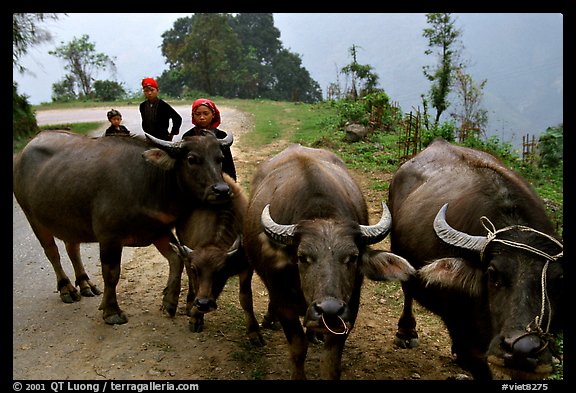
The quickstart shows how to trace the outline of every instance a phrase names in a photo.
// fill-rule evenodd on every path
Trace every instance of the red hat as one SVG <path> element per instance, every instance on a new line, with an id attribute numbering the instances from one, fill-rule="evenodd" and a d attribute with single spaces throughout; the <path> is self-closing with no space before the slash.
<path id="1" fill-rule="evenodd" d="M 143 88 L 149 86 L 153 87 L 157 89 L 158 89 L 158 85 L 155 79 L 153 78 L 144 78 L 142 81 L 142 86 Z"/>
<path id="2" fill-rule="evenodd" d="M 215 104 L 210 99 L 201 98 L 194 101 L 192 105 L 192 113 L 194 113 L 198 106 L 204 105 L 208 107 L 212 112 L 213 116 L 211 127 L 216 128 L 221 124 L 221 118 L 220 113 L 218 109 Z M 192 122 L 195 126 L 196 123 L 192 115 Z"/>

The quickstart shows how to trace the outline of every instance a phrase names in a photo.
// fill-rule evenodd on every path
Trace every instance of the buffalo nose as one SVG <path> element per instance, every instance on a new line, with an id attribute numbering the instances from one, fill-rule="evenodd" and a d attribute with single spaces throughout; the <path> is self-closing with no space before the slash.
<path id="1" fill-rule="evenodd" d="M 341 301 L 333 298 L 329 298 L 315 304 L 314 307 L 317 313 L 321 315 L 338 316 L 343 315 L 345 308 L 345 304 Z"/>
<path id="2" fill-rule="evenodd" d="M 519 338 L 506 338 L 505 341 L 507 348 L 509 348 L 512 355 L 524 358 L 534 356 L 537 352 L 541 350 L 542 346 L 542 341 L 536 335 L 530 334 Z"/>
<path id="3" fill-rule="evenodd" d="M 228 195 L 230 192 L 230 188 L 228 184 L 226 183 L 220 183 L 213 185 L 212 190 L 213 190 L 215 194 L 222 196 L 223 195 Z"/>
<path id="4" fill-rule="evenodd" d="M 199 312 L 208 312 L 212 309 L 216 309 L 216 305 L 208 298 L 199 298 L 195 300 L 195 305 Z"/>

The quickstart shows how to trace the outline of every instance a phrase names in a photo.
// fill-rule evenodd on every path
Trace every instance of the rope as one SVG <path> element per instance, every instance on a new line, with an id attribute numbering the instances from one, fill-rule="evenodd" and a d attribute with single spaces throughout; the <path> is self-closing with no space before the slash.
<path id="1" fill-rule="evenodd" d="M 480 255 L 482 261 L 484 252 L 489 243 L 493 241 L 501 243 L 508 246 L 525 250 L 546 258 L 546 262 L 543 267 L 541 277 L 541 304 L 540 315 L 537 315 L 533 321 L 525 328 L 528 334 L 536 334 L 541 337 L 546 339 L 547 343 L 552 340 L 548 334 L 552 317 L 552 310 L 549 298 L 547 294 L 547 271 L 550 261 L 556 261 L 563 256 L 563 244 L 553 237 L 549 235 L 526 226 L 518 225 L 513 225 L 497 230 L 491 221 L 483 215 L 480 219 L 482 226 L 486 229 L 488 233 L 486 241 L 483 246 Z M 511 230 L 517 230 L 527 232 L 533 232 L 545 237 L 552 241 L 560 247 L 561 251 L 555 255 L 550 255 L 543 251 L 529 245 L 510 240 L 500 239 L 496 239 L 497 234 Z M 549 311 L 545 330 L 541 329 L 546 308 L 548 306 Z"/>

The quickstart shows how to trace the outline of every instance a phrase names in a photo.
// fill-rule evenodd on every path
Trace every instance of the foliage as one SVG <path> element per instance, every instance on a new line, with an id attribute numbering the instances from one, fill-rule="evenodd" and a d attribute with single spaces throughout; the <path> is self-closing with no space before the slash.
<path id="1" fill-rule="evenodd" d="M 563 161 L 563 124 L 561 124 L 556 127 L 548 127 L 543 135 L 540 136 L 538 145 L 539 161 L 539 166 L 544 167 L 556 168 L 562 165 Z"/>
<path id="2" fill-rule="evenodd" d="M 16 141 L 38 131 L 38 127 L 34 112 L 31 105 L 29 104 L 28 99 L 25 95 L 19 95 L 17 91 L 17 84 L 13 81 L 13 141 Z"/>
<path id="3" fill-rule="evenodd" d="M 438 138 L 442 138 L 450 142 L 454 142 L 455 126 L 453 122 L 447 121 L 439 124 L 435 124 L 428 128 L 423 128 L 421 136 L 422 146 L 423 148 L 429 145 L 434 139 Z"/>
<path id="4" fill-rule="evenodd" d="M 283 48 L 279 39 L 280 33 L 274 25 L 272 14 L 262 13 L 240 13 L 235 15 L 216 13 L 197 13 L 189 17 L 181 18 L 175 21 L 173 28 L 162 34 L 162 54 L 166 57 L 169 69 L 162 74 L 162 83 L 166 79 L 168 83 L 163 87 L 167 93 L 175 97 L 190 95 L 188 89 L 200 90 L 211 96 L 220 96 L 228 98 L 258 98 L 290 101 L 315 102 L 321 100 L 322 96 L 318 83 L 312 80 L 307 70 L 302 66 L 300 56 Z"/>
<path id="5" fill-rule="evenodd" d="M 350 86 L 346 93 L 346 98 L 354 100 L 367 95 L 374 91 L 377 85 L 379 77 L 376 73 L 373 72 L 373 67 L 369 65 L 359 64 L 357 61 L 357 50 L 359 47 L 353 44 L 349 51 L 352 58 L 352 62 L 341 69 L 341 73 L 347 75 L 350 79 Z"/>
<path id="6" fill-rule="evenodd" d="M 106 80 L 98 80 L 94 82 L 94 98 L 100 101 L 113 101 L 122 98 L 126 96 L 126 92 L 122 84 L 114 81 Z"/>
<path id="7" fill-rule="evenodd" d="M 484 131 L 488 122 L 488 117 L 487 110 L 481 107 L 483 95 L 483 90 L 487 82 L 486 78 L 478 84 L 473 80 L 472 76 L 464 71 L 463 67 L 458 67 L 455 71 L 455 92 L 461 104 L 457 108 L 458 110 L 451 113 L 451 116 L 460 123 L 460 136 L 459 141 L 466 139 L 468 135 L 474 135 L 479 137 L 484 135 Z"/>
<path id="8" fill-rule="evenodd" d="M 78 98 L 77 94 L 75 90 L 75 83 L 74 79 L 71 75 L 67 75 L 59 82 L 55 82 L 52 86 L 52 101 L 57 102 L 70 102 L 75 100 Z"/>
<path id="9" fill-rule="evenodd" d="M 428 48 L 425 52 L 426 55 L 434 54 L 433 48 L 437 48 L 436 54 L 439 60 L 439 64 L 433 69 L 429 66 L 424 66 L 423 71 L 428 80 L 433 82 L 429 93 L 432 107 L 436 108 L 436 114 L 435 123 L 438 123 L 441 115 L 449 106 L 447 98 L 453 84 L 452 75 L 459 52 L 458 41 L 461 31 L 457 29 L 449 13 L 430 13 L 426 14 L 427 22 L 431 27 L 425 28 L 423 32 L 423 36 L 428 39 Z"/>
<path id="10" fill-rule="evenodd" d="M 89 36 L 85 34 L 80 38 L 75 38 L 67 44 L 61 41 L 61 46 L 48 53 L 64 60 L 65 64 L 64 69 L 70 72 L 65 78 L 74 83 L 74 87 L 79 89 L 78 96 L 83 97 L 92 97 L 94 75 L 99 70 L 110 67 L 114 70 L 115 66 L 114 62 L 105 53 L 96 53 L 95 48 L 95 44 L 89 41 Z"/>
<path id="11" fill-rule="evenodd" d="M 21 58 L 28 53 L 28 49 L 32 46 L 51 40 L 52 38 L 51 34 L 43 28 L 39 27 L 39 24 L 47 19 L 58 19 L 58 14 L 36 13 L 13 13 L 13 67 L 22 73 L 27 70 L 20 62 Z"/>

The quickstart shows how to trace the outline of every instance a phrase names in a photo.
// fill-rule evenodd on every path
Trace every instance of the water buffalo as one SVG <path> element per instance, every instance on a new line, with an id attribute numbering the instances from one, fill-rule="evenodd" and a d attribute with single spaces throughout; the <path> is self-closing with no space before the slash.
<path id="1" fill-rule="evenodd" d="M 204 325 L 204 314 L 217 309 L 217 300 L 229 278 L 235 275 L 239 275 L 239 300 L 244 311 L 247 324 L 247 333 L 251 343 L 258 345 L 264 344 L 253 309 L 253 300 L 251 283 L 254 271 L 251 265 L 247 262 L 242 245 L 242 234 L 243 222 L 248 202 L 247 197 L 240 186 L 231 177 L 224 173 L 224 179 L 231 189 L 232 195 L 231 200 L 218 206 L 206 205 L 198 206 L 187 219 L 177 224 L 176 233 L 181 245 L 175 244 L 176 250 L 184 254 L 189 278 L 189 291 L 187 297 L 187 312 L 190 317 L 190 329 L 194 332 L 202 332 Z"/>
<path id="2" fill-rule="evenodd" d="M 107 324 L 121 324 L 127 322 L 127 317 L 117 304 L 116 287 L 119 279 L 122 247 L 147 246 L 152 244 L 169 260 L 170 270 L 167 287 L 164 292 L 163 305 L 166 312 L 173 316 L 177 307 L 183 263 L 179 255 L 169 246 L 173 236 L 170 230 L 180 217 L 189 215 L 195 204 L 201 202 L 218 203 L 230 199 L 230 186 L 223 180 L 221 165 L 223 158 L 220 143 L 232 144 L 232 135 L 220 142 L 212 133 L 176 143 L 162 141 L 152 137 L 112 137 L 94 138 L 66 132 L 44 131 L 34 137 L 13 161 L 13 192 L 54 269 L 61 298 L 65 303 L 80 300 L 80 295 L 89 296 L 100 295 L 100 291 L 90 280 L 84 269 L 80 254 L 80 243 L 98 242 L 104 283 L 104 293 L 100 308 Z M 79 293 L 62 268 L 55 238 L 63 240 L 74 268 Z"/>
<path id="3" fill-rule="evenodd" d="M 440 138 L 399 168 L 393 178 L 389 191 L 389 204 L 393 219 L 391 234 L 391 250 L 407 259 L 419 272 L 408 281 L 402 283 L 405 299 L 403 312 L 399 320 L 396 343 L 407 348 L 418 344 L 415 319 L 412 309 L 413 299 L 441 317 L 449 332 L 458 363 L 476 379 L 492 379 L 493 375 L 489 363 L 504 367 L 513 378 L 551 372 L 554 353 L 553 333 L 558 332 L 562 325 L 563 245 L 546 213 L 543 202 L 527 182 L 492 156 L 483 152 L 453 145 Z"/>
<path id="4" fill-rule="evenodd" d="M 414 273 L 412 266 L 404 259 L 388 252 L 370 249 L 369 245 L 379 242 L 387 236 L 390 226 L 390 216 L 385 203 L 381 220 L 376 225 L 369 225 L 367 207 L 363 194 L 340 158 L 328 151 L 292 145 L 258 167 L 253 179 L 244 228 L 244 244 L 246 254 L 269 291 L 268 321 L 279 319 L 288 343 L 292 379 L 306 379 L 304 365 L 308 346 L 308 342 L 299 317 L 304 315 L 304 325 L 309 333 L 321 334 L 325 340 L 319 375 L 323 379 L 339 379 L 341 374 L 341 359 L 345 343 L 357 317 L 362 282 L 365 276 L 373 280 L 404 280 Z"/>

